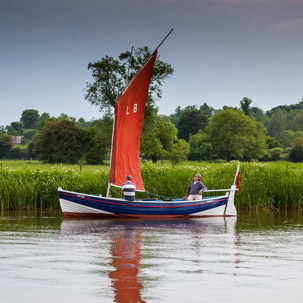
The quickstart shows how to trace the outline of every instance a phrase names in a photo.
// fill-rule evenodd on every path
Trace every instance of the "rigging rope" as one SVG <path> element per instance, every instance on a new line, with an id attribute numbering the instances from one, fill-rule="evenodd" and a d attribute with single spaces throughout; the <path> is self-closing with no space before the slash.
<path id="1" fill-rule="evenodd" d="M 145 192 L 145 193 L 160 197 L 170 199 L 177 199 L 173 197 L 164 196 L 156 194 L 146 191 Z"/>

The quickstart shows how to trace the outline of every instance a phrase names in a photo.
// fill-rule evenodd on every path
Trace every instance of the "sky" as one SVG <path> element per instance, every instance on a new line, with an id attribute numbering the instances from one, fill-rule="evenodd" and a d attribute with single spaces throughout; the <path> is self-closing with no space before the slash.
<path id="1" fill-rule="evenodd" d="M 84 98 L 86 83 L 92 83 L 91 73 L 87 68 L 89 62 L 95 62 L 108 55 L 117 59 L 120 53 L 139 47 L 148 46 L 151 50 L 155 49 L 171 28 L 175 29 L 159 50 L 160 59 L 172 65 L 175 73 L 164 82 L 162 99 L 155 101 L 160 114 L 171 115 L 179 105 L 182 109 L 190 105 L 200 106 L 204 103 L 217 109 L 227 106 L 239 107 L 242 99 L 246 97 L 252 100 L 251 106 L 256 106 L 266 111 L 276 106 L 294 104 L 302 100 L 303 92 L 303 0 L 124 0 L 0 0 L 0 125 L 8 125 L 14 121 L 19 121 L 23 111 L 27 109 L 36 109 L 41 114 L 45 112 L 56 117 L 63 113 L 76 118 L 83 118 L 88 121 L 102 117 L 97 106 L 91 104 Z"/>

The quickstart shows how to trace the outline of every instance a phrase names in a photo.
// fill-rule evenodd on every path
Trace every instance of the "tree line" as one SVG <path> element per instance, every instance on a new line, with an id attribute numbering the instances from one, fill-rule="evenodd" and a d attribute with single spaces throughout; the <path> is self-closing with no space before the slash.
<path id="1" fill-rule="evenodd" d="M 174 113 L 168 116 L 160 115 L 154 101 L 162 97 L 161 87 L 166 78 L 172 76 L 174 71 L 170 64 L 161 61 L 159 56 L 155 63 L 148 97 L 142 134 L 140 154 L 143 159 L 154 161 L 167 159 L 174 163 L 183 160 L 214 160 L 223 159 L 227 161 L 235 159 L 249 161 L 255 160 L 264 161 L 273 161 L 284 159 L 295 161 L 303 161 L 303 100 L 293 105 L 276 107 L 266 112 L 259 108 L 251 106 L 252 102 L 249 98 L 245 97 L 240 101 L 238 109 L 226 106 L 221 109 L 215 109 L 204 103 L 201 107 L 189 106 L 183 108 L 177 107 Z M 110 158 L 113 108 L 115 101 L 124 88 L 128 78 L 132 78 L 142 66 L 151 53 L 147 46 L 135 50 L 132 56 L 130 52 L 121 53 L 118 59 L 106 56 L 99 61 L 88 64 L 88 69 L 92 72 L 93 82 L 86 85 L 85 99 L 92 104 L 96 105 L 103 114 L 102 118 L 91 121 L 85 121 L 82 117 L 78 120 L 63 113 L 58 117 L 52 117 L 47 113 L 40 114 L 36 109 L 26 109 L 22 113 L 19 121 L 15 121 L 6 126 L 0 126 L 0 158 L 37 158 L 48 163 L 74 163 L 81 162 L 91 164 L 101 163 Z M 22 136 L 21 145 L 13 145 L 11 136 Z"/>
<path id="2" fill-rule="evenodd" d="M 303 161 L 303 119 L 301 125 L 298 121 L 303 115 L 303 101 L 297 104 L 295 109 L 290 109 L 278 107 L 265 113 L 260 109 L 250 108 L 249 114 L 245 113 L 244 107 L 236 108 L 225 107 L 219 110 L 212 109 L 205 102 L 199 109 L 195 106 L 179 107 L 170 116 L 157 115 L 152 123 L 143 129 L 140 154 L 143 159 L 155 161 L 167 159 L 175 163 L 181 160 L 214 160 L 223 159 L 229 161 L 233 159 L 248 161 L 254 160 L 265 161 L 290 160 L 295 162 Z M 0 127 L 0 158 L 36 158 L 49 163 L 75 163 L 82 162 L 90 164 L 97 164 L 109 159 L 110 155 L 111 137 L 113 120 L 109 113 L 98 120 L 86 121 L 82 118 L 78 119 L 62 114 L 58 117 L 51 117 L 46 113 L 39 115 L 38 111 L 33 109 L 23 110 L 20 120 L 13 122 L 9 125 Z M 13 145 L 11 136 L 22 136 L 21 145 Z"/>

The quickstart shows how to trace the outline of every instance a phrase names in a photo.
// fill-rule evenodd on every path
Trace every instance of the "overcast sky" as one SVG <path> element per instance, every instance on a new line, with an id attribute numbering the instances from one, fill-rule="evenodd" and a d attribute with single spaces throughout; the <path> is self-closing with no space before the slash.
<path id="1" fill-rule="evenodd" d="M 294 104 L 303 99 L 303 0 L 99 0 L 0 0 L 0 125 L 6 125 L 19 120 L 23 109 L 37 109 L 41 115 L 44 111 L 53 116 L 59 116 L 62 112 L 77 118 L 83 117 L 87 120 L 102 117 L 97 107 L 89 104 L 84 97 L 86 82 L 92 82 L 91 74 L 87 69 L 88 63 L 97 61 L 107 55 L 117 58 L 120 53 L 135 47 L 149 46 L 153 50 L 170 30 L 174 28 L 173 33 L 159 50 L 160 59 L 172 65 L 175 70 L 174 76 L 166 80 L 163 87 L 163 98 L 157 102 L 160 114 L 172 114 L 178 106 L 201 105 L 205 102 L 216 109 L 225 105 L 238 106 L 241 99 L 246 96 L 253 101 L 252 105 L 267 110 L 277 105 Z"/>

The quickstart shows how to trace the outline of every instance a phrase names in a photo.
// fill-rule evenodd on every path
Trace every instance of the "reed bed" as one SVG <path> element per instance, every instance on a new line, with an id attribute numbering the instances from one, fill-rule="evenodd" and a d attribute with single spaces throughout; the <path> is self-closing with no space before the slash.
<path id="1" fill-rule="evenodd" d="M 80 172 L 80 165 L 47 165 L 36 162 L 27 162 L 23 161 L 7 162 L 0 161 L 2 165 L 0 171 L 0 201 L 1 213 L 8 210 L 37 209 L 59 209 L 57 190 L 59 186 L 67 190 L 99 195 L 105 195 L 107 188 L 109 169 L 108 165 L 102 166 L 83 166 Z M 236 206 L 240 209 L 301 209 L 303 205 L 303 164 L 296 164 L 285 162 L 277 162 L 273 163 L 241 163 L 241 175 L 240 190 L 235 199 Z M 143 198 L 156 197 L 149 193 L 165 197 L 183 197 L 189 183 L 196 173 L 200 173 L 204 184 L 210 189 L 229 188 L 234 180 L 237 162 L 225 163 L 187 162 L 173 166 L 168 163 L 154 163 L 144 162 L 141 166 L 142 175 L 147 193 L 136 193 L 137 198 Z M 122 197 L 121 190 L 114 188 L 111 192 L 112 197 Z M 212 193 L 205 193 L 204 196 L 208 196 Z"/>

